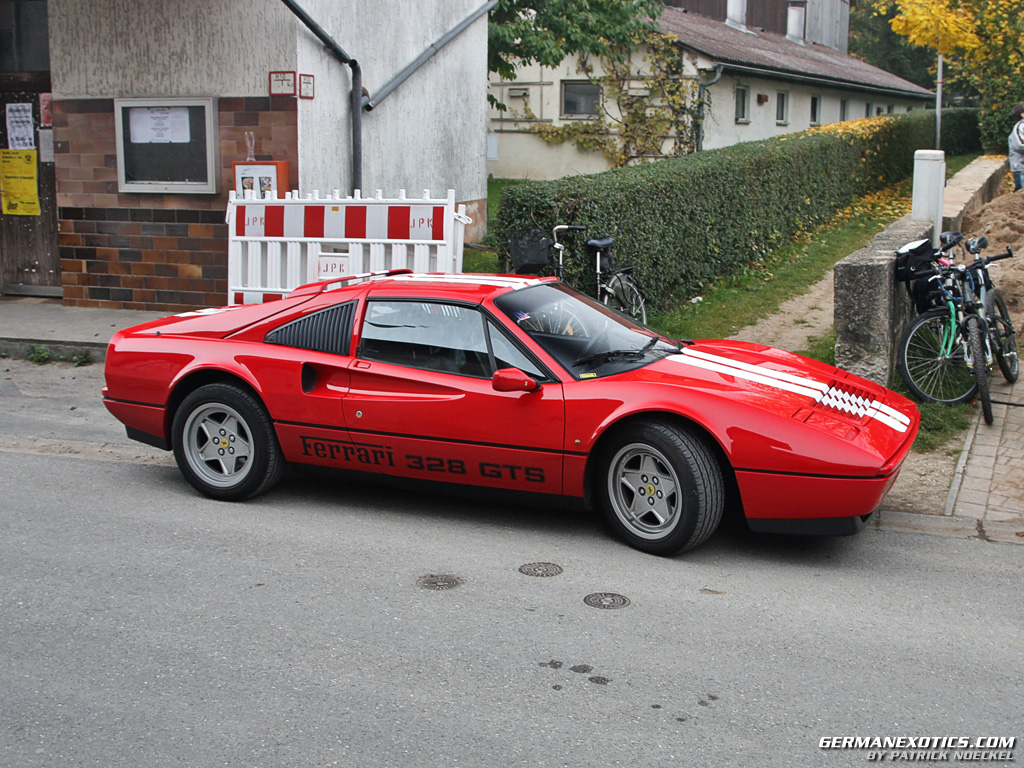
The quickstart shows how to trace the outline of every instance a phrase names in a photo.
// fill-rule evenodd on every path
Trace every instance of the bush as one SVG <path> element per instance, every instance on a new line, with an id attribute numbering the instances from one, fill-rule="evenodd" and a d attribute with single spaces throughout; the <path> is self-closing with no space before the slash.
<path id="1" fill-rule="evenodd" d="M 505 188 L 495 227 L 498 242 L 505 242 L 512 231 L 528 226 L 549 230 L 558 223 L 587 225 L 586 237 L 612 235 L 617 263 L 636 265 L 639 279 L 653 307 L 664 309 L 701 292 L 702 287 L 732 271 L 753 265 L 798 234 L 825 222 L 856 197 L 884 187 L 912 175 L 914 150 L 934 147 L 934 111 L 922 111 L 900 116 L 886 116 L 834 124 L 804 132 L 601 173 L 546 182 L 526 182 Z M 948 110 L 943 112 L 943 148 L 951 155 L 980 150 L 976 110 Z M 593 273 L 583 246 L 584 236 L 569 242 L 565 279 L 587 291 L 594 288 Z"/>

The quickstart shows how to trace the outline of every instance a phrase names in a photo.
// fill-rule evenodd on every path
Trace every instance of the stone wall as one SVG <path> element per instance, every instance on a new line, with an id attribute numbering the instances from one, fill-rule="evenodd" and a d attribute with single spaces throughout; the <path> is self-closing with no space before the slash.
<path id="1" fill-rule="evenodd" d="M 933 223 L 912 220 L 908 215 L 878 234 L 869 245 L 838 262 L 834 268 L 835 286 L 834 325 L 836 333 L 836 365 L 880 384 L 888 385 L 895 370 L 895 356 L 899 338 L 914 313 L 905 284 L 895 281 L 895 252 L 903 245 L 912 241 L 932 237 Z M 1006 158 L 980 157 L 947 182 L 944 194 L 943 230 L 957 230 L 965 217 L 998 194 L 1008 168 Z"/>

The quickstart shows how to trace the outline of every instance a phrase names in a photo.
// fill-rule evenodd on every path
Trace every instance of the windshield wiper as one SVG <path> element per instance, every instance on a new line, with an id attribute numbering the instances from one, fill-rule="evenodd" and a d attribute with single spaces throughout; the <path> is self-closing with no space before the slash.
<path id="1" fill-rule="evenodd" d="M 643 348 L 637 349 L 630 349 L 608 350 L 596 353 L 579 358 L 573 364 L 574 367 L 602 361 L 608 362 L 614 359 L 641 359 L 657 342 L 661 340 L 660 337 L 654 336 L 647 342 Z"/>

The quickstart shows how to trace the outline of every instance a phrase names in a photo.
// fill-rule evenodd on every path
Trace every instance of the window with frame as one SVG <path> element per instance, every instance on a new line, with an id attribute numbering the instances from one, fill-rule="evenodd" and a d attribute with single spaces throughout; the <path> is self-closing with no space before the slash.
<path id="1" fill-rule="evenodd" d="M 849 109 L 849 105 L 848 100 L 844 99 L 840 101 L 840 122 L 846 121 L 848 119 Z"/>
<path id="2" fill-rule="evenodd" d="M 562 103 L 561 116 L 572 118 L 593 118 L 598 116 L 600 108 L 601 94 L 601 86 L 587 81 L 562 81 Z"/>
<path id="3" fill-rule="evenodd" d="M 776 114 L 776 123 L 780 125 L 784 125 L 788 124 L 789 97 L 789 93 L 785 91 L 777 91 Z"/>
<path id="4" fill-rule="evenodd" d="M 810 105 L 810 124 L 813 126 L 819 125 L 821 120 L 821 98 L 816 95 L 812 95 Z"/>
<path id="5" fill-rule="evenodd" d="M 489 379 L 497 368 L 516 368 L 537 379 L 549 379 L 538 365 L 476 308 L 462 305 L 414 300 L 370 300 L 367 304 L 357 357 L 401 366 Z"/>
<path id="6" fill-rule="evenodd" d="M 215 99 L 208 97 L 193 98 L 122 98 L 114 100 L 116 154 L 119 192 L 177 194 L 214 194 L 218 191 L 217 180 L 217 107 Z"/>
<path id="7" fill-rule="evenodd" d="M 748 86 L 744 85 L 737 85 L 735 93 L 735 119 L 736 123 L 749 123 L 749 108 L 750 90 Z"/>
<path id="8" fill-rule="evenodd" d="M 871 117 L 874 115 L 874 111 L 873 104 L 867 101 L 865 108 L 865 117 Z"/>

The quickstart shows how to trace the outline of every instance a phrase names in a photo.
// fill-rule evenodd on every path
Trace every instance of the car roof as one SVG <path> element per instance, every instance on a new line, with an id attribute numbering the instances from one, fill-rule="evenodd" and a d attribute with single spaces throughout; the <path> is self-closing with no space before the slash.
<path id="1" fill-rule="evenodd" d="M 473 303 L 477 304 L 501 294 L 555 279 L 530 276 L 472 273 L 449 274 L 445 273 L 404 273 L 370 277 L 365 282 L 350 284 L 353 289 L 367 291 L 368 297 L 375 298 L 389 297 L 400 298 L 428 298 L 440 300 Z M 347 291 L 338 291 L 342 295 Z"/>

